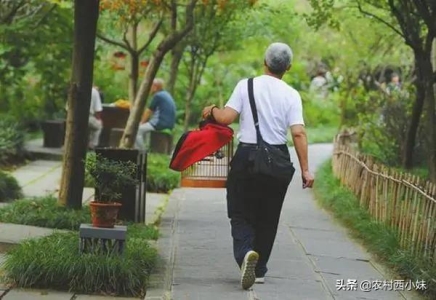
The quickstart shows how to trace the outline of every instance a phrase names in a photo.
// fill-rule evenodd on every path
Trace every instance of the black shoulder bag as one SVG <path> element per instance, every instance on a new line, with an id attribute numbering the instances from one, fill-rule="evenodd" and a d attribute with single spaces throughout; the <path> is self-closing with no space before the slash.
<path id="1" fill-rule="evenodd" d="M 293 164 L 290 160 L 289 156 L 277 147 L 265 142 L 262 137 L 260 131 L 257 110 L 254 98 L 253 87 L 253 78 L 248 78 L 248 92 L 251 109 L 256 130 L 257 140 L 257 144 L 251 155 L 251 159 L 253 162 L 253 174 L 261 174 L 273 177 L 281 180 L 290 182 L 292 180 L 295 170 Z"/>

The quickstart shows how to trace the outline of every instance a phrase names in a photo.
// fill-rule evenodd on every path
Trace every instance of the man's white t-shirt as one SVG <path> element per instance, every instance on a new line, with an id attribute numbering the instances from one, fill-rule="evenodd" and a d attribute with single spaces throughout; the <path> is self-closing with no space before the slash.
<path id="1" fill-rule="evenodd" d="M 97 112 L 101 112 L 103 110 L 102 106 L 101 99 L 100 95 L 97 89 L 93 87 L 92 90 L 91 97 L 90 110 L 90 114 L 93 115 Z"/>
<path id="2" fill-rule="evenodd" d="M 287 140 L 287 132 L 290 126 L 299 124 L 304 125 L 302 102 L 299 92 L 280 79 L 267 75 L 262 75 L 254 78 L 253 83 L 254 97 L 258 114 L 260 132 L 264 141 L 272 145 L 286 144 Z M 249 143 L 257 143 L 256 132 L 248 95 L 248 79 L 244 79 L 239 81 L 225 106 L 229 107 L 235 110 L 240 114 L 239 128 L 238 138 L 240 142 Z"/>

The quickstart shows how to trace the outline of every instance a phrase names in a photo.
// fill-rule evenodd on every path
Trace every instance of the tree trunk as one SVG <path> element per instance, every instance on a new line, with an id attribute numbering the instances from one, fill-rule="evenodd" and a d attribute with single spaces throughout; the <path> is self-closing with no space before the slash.
<path id="1" fill-rule="evenodd" d="M 430 63 L 426 73 L 426 88 L 427 92 L 426 97 L 427 118 L 428 142 L 428 155 L 429 173 L 429 177 L 432 182 L 436 183 L 436 98 L 436 85 L 434 79 L 434 72 L 436 72 L 436 39 L 433 39 L 433 45 L 431 53 L 429 53 L 429 59 Z"/>
<path id="2" fill-rule="evenodd" d="M 137 132 L 140 120 L 146 105 L 146 101 L 148 97 L 153 81 L 166 53 L 161 50 L 157 50 L 153 55 L 147 68 L 144 80 L 142 82 L 138 91 L 137 96 L 133 105 L 131 108 L 130 113 L 123 136 L 120 142 L 120 148 L 132 148 L 135 142 Z"/>
<path id="3" fill-rule="evenodd" d="M 137 31 L 138 25 L 134 23 L 130 28 L 130 43 L 131 47 L 130 56 L 130 63 L 129 86 L 129 101 L 133 106 L 136 96 L 137 90 L 137 86 L 139 75 L 139 56 L 137 44 Z"/>
<path id="4" fill-rule="evenodd" d="M 133 52 L 131 53 L 130 54 L 130 64 L 129 85 L 129 100 L 132 106 L 134 104 L 137 92 L 137 87 L 139 76 L 139 56 L 137 52 Z"/>
<path id="5" fill-rule="evenodd" d="M 436 72 L 436 37 L 433 41 L 432 46 L 432 58 L 433 72 Z M 436 85 L 436 81 L 434 81 L 435 86 Z M 436 89 L 435 91 L 436 94 Z M 436 88 L 436 86 L 434 87 Z"/>
<path id="6" fill-rule="evenodd" d="M 419 126 L 424 104 L 425 98 L 426 97 L 425 78 L 424 71 L 426 67 L 425 64 L 428 63 L 425 59 L 423 60 L 422 52 L 418 51 L 414 51 L 415 61 L 416 79 L 414 83 L 416 90 L 416 99 L 413 105 L 412 113 L 410 122 L 407 131 L 405 142 L 403 149 L 402 162 L 402 166 L 406 169 L 412 169 L 414 164 L 413 163 L 413 155 L 416 142 L 416 137 Z"/>
<path id="7" fill-rule="evenodd" d="M 172 57 L 170 69 L 170 76 L 168 81 L 167 88 L 168 92 L 172 95 L 174 95 L 175 89 L 175 85 L 177 78 L 178 74 L 178 70 L 181 60 L 183 56 L 184 45 L 178 45 L 173 49 L 172 53 Z"/>
<path id="8" fill-rule="evenodd" d="M 184 28 L 179 31 L 175 31 L 162 40 L 157 47 L 153 54 L 149 65 L 147 69 L 145 77 L 142 82 L 136 97 L 134 105 L 131 109 L 130 113 L 123 136 L 120 142 L 120 148 L 132 148 L 134 144 L 140 120 L 147 102 L 153 79 L 154 79 L 166 53 L 172 49 L 192 30 L 194 23 L 194 19 L 193 12 L 198 0 L 191 0 L 186 7 L 186 24 Z M 172 19 L 173 22 L 177 20 L 177 7 L 173 6 Z"/>
<path id="9" fill-rule="evenodd" d="M 197 59 L 198 59 L 195 53 L 191 54 L 191 58 L 189 70 L 189 83 L 188 90 L 186 94 L 185 103 L 185 112 L 184 127 L 184 131 L 188 130 L 191 112 L 191 103 L 195 93 L 196 85 L 196 75 L 197 67 L 196 69 Z"/>
<path id="10" fill-rule="evenodd" d="M 68 102 L 67 129 L 61 183 L 58 202 L 59 204 L 74 208 L 81 208 L 84 183 L 84 161 L 86 156 L 87 142 L 88 121 L 91 97 L 91 91 L 93 80 L 93 73 L 94 53 L 97 23 L 99 15 L 99 0 L 75 0 L 74 27 L 74 44 L 72 66 L 72 74 Z"/>

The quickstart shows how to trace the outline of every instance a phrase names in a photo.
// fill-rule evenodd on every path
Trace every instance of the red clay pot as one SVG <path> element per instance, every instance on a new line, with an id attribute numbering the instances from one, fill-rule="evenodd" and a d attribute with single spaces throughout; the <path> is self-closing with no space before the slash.
<path id="1" fill-rule="evenodd" d="M 117 220 L 118 213 L 120 208 L 122 204 L 117 202 L 109 203 L 102 203 L 93 201 L 90 203 L 92 224 L 94 227 L 109 228 L 113 228 Z"/>

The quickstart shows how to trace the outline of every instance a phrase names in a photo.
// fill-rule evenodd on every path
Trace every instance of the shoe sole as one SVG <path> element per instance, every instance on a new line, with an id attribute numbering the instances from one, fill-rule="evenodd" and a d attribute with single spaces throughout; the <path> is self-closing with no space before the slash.
<path id="1" fill-rule="evenodd" d="M 252 251 L 247 255 L 246 261 L 244 258 L 244 263 L 241 276 L 241 284 L 243 289 L 249 289 L 255 282 L 256 278 L 255 274 L 255 270 L 259 257 L 259 256 L 256 252 Z"/>

